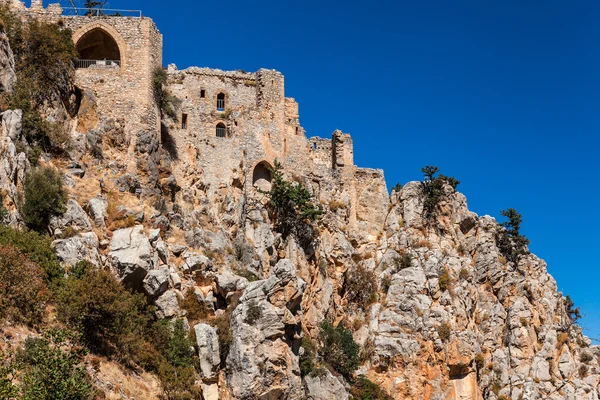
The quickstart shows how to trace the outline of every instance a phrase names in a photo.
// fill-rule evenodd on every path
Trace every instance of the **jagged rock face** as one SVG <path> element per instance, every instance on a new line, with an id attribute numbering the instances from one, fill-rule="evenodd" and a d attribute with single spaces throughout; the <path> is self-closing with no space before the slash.
<path id="1" fill-rule="evenodd" d="M 268 279 L 256 281 L 248 285 L 232 316 L 232 326 L 233 340 L 227 361 L 227 373 L 231 391 L 234 398 L 288 399 L 302 399 L 304 393 L 299 373 L 298 357 L 292 350 L 290 345 L 299 324 L 297 305 L 303 294 L 306 284 L 302 279 L 296 277 L 295 270 L 288 259 L 279 261 Z M 288 332 L 293 332 L 291 338 Z"/>
<path id="2" fill-rule="evenodd" d="M 15 70 L 15 65 L 14 56 L 5 33 L 0 33 L 0 91 L 11 93 L 17 80 Z"/>
<path id="3" fill-rule="evenodd" d="M 155 262 L 153 250 L 147 237 L 144 232 L 144 228 L 141 224 L 131 228 L 121 229 L 114 232 L 110 245 L 109 257 L 119 276 L 125 285 L 136 288 L 140 287 L 148 272 L 154 268 Z"/>

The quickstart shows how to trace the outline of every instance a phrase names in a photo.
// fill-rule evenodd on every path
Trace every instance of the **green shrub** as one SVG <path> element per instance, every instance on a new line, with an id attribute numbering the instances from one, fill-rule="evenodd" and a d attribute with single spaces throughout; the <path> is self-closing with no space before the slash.
<path id="1" fill-rule="evenodd" d="M 326 321 L 323 321 L 319 338 L 321 345 L 319 352 L 323 361 L 332 367 L 336 371 L 349 379 L 360 364 L 360 347 L 354 340 L 350 331 L 346 329 L 340 324 L 336 327 Z"/>
<path id="2" fill-rule="evenodd" d="M 167 82 L 167 73 L 163 67 L 156 67 L 153 73 L 153 88 L 155 100 L 161 113 L 161 118 L 168 117 L 177 123 L 178 117 L 176 110 L 181 104 L 181 100 L 174 96 L 165 89 Z"/>
<path id="3" fill-rule="evenodd" d="M 509 219 L 501 224 L 502 228 L 497 231 L 496 238 L 496 243 L 500 252 L 508 261 L 517 262 L 521 256 L 529 254 L 527 246 L 529 244 L 529 240 L 525 236 L 520 234 L 520 228 L 522 221 L 522 215 L 518 213 L 515 209 L 511 208 L 501 211 L 501 215 Z"/>
<path id="4" fill-rule="evenodd" d="M 392 189 L 392 193 L 397 192 L 399 192 L 402 188 L 403 187 L 401 183 L 397 182 L 393 187 Z"/>
<path id="5" fill-rule="evenodd" d="M 574 303 L 570 297 L 570 295 L 567 295 L 564 301 L 567 314 L 573 323 L 577 322 L 577 320 L 581 318 L 580 308 L 579 307 L 575 307 Z"/>
<path id="6" fill-rule="evenodd" d="M 24 185 L 24 199 L 21 204 L 20 211 L 27 226 L 39 232 L 46 231 L 51 217 L 62 215 L 65 211 L 65 204 L 67 199 L 67 195 L 63 185 L 62 176 L 56 169 L 48 167 L 38 167 L 26 174 Z"/>
<path id="7" fill-rule="evenodd" d="M 478 353 L 475 357 L 474 359 L 477 370 L 482 370 L 484 366 L 485 358 L 483 354 L 482 353 Z"/>
<path id="8" fill-rule="evenodd" d="M 186 367 L 193 366 L 194 362 L 194 343 L 189 338 L 182 319 L 177 319 L 173 324 L 172 330 L 166 348 L 165 357 L 170 364 L 177 367 Z"/>
<path id="9" fill-rule="evenodd" d="M 586 351 L 585 351 L 581 353 L 579 358 L 580 362 L 588 364 L 586 363 L 588 363 L 593 360 L 593 358 L 592 354 Z"/>
<path id="10" fill-rule="evenodd" d="M 464 280 L 468 279 L 469 275 L 469 273 L 467 269 L 462 267 L 459 273 L 459 277 Z"/>
<path id="11" fill-rule="evenodd" d="M 49 300 L 49 292 L 45 280 L 45 274 L 42 268 L 13 247 L 0 245 L 0 322 L 6 319 L 19 323 L 25 323 L 31 325 L 38 323 L 42 320 L 45 313 L 45 308 Z"/>
<path id="12" fill-rule="evenodd" d="M 312 196 L 305 186 L 298 182 L 294 184 L 284 179 L 281 164 L 275 159 L 274 167 L 271 171 L 272 175 L 271 191 L 264 193 L 268 196 L 270 209 L 276 223 L 276 230 L 281 233 L 284 239 L 291 235 L 297 239 L 302 247 L 306 248 L 312 243 L 314 232 L 313 222 L 319 219 L 323 212 L 314 205 Z"/>
<path id="13" fill-rule="evenodd" d="M 24 399 L 38 400 L 62 400 L 67 399 L 80 400 L 93 398 L 94 392 L 88 376 L 82 364 L 82 353 L 66 340 L 66 335 L 60 331 L 53 331 L 41 338 L 28 338 L 25 343 L 25 349 L 17 356 L 24 365 L 22 388 Z"/>
<path id="14" fill-rule="evenodd" d="M 0 353 L 0 399 L 14 399 L 18 398 L 20 390 L 17 384 L 17 371 L 13 362 L 11 355 L 1 352 Z"/>
<path id="15" fill-rule="evenodd" d="M 302 338 L 302 344 L 303 352 L 299 358 L 299 364 L 300 368 L 301 376 L 304 377 L 312 373 L 315 366 L 315 361 L 316 349 L 314 344 L 308 335 Z"/>
<path id="16" fill-rule="evenodd" d="M 253 299 L 248 302 L 248 305 L 245 318 L 245 323 L 249 324 L 250 325 L 254 325 L 262 316 L 262 308 L 260 307 L 255 299 Z"/>
<path id="17" fill-rule="evenodd" d="M 390 277 L 391 276 L 386 276 L 382 279 L 381 284 L 381 289 L 384 294 L 387 294 L 391 285 L 392 281 Z"/>
<path id="18" fill-rule="evenodd" d="M 359 265 L 354 268 L 349 269 L 346 274 L 346 278 L 343 286 L 345 296 L 348 301 L 357 305 L 365 311 L 374 302 L 376 301 L 377 293 L 377 287 L 376 278 L 374 272 L 368 270 L 362 266 Z"/>
<path id="19" fill-rule="evenodd" d="M 72 275 L 66 278 L 64 282 L 56 291 L 57 310 L 59 320 L 80 334 L 83 341 L 89 349 L 96 353 L 116 358 L 130 364 L 139 364 L 145 367 L 156 368 L 156 350 L 149 346 L 143 335 L 149 330 L 152 320 L 144 295 L 131 293 L 121 285 L 110 272 L 99 270 L 88 270 L 79 278 Z"/>
<path id="20" fill-rule="evenodd" d="M 19 230 L 6 226 L 0 226 L 0 245 L 8 246 L 12 246 L 16 248 L 44 270 L 46 282 L 50 283 L 55 282 L 64 275 L 64 271 L 59 262 L 58 259 L 51 246 L 52 241 L 50 237 L 46 235 L 42 235 L 34 231 L 24 230 Z"/>
<path id="21" fill-rule="evenodd" d="M 194 368 L 189 366 L 175 366 L 167 362 L 162 362 L 158 369 L 158 376 L 168 400 L 199 400 L 203 399 L 200 387 L 195 386 L 196 376 Z"/>
<path id="22" fill-rule="evenodd" d="M 384 391 L 380 386 L 363 376 L 361 376 L 353 382 L 351 386 L 350 392 L 355 399 L 366 400 L 392 400 L 392 397 Z"/>
<path id="23" fill-rule="evenodd" d="M 440 174 L 436 177 L 439 171 L 438 166 L 427 166 L 421 169 L 425 178 L 422 184 L 422 190 L 424 197 L 423 209 L 426 220 L 431 221 L 433 220 L 436 214 L 437 207 L 441 200 L 445 198 L 444 186 L 448 183 L 455 191 L 460 182 L 453 177 L 448 177 L 444 175 Z"/>
<path id="24" fill-rule="evenodd" d="M 0 21 L 4 26 L 14 54 L 17 81 L 12 94 L 2 102 L 9 108 L 23 110 L 23 133 L 29 143 L 43 148 L 48 151 L 55 150 L 64 150 L 69 144 L 69 135 L 60 123 L 48 121 L 41 116 L 40 111 L 45 104 L 67 104 L 73 87 L 74 67 L 73 62 L 77 56 L 72 39 L 71 30 L 62 29 L 57 25 L 34 19 L 24 22 L 6 6 L 0 6 Z"/>

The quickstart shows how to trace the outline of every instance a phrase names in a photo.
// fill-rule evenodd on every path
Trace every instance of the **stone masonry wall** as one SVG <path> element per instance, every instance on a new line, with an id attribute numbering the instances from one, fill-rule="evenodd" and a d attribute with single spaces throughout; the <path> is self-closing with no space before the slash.
<path id="1" fill-rule="evenodd" d="M 28 10 L 20 1 L 12 0 L 12 7 L 27 18 L 35 17 L 52 23 L 59 23 L 72 31 L 75 44 L 87 33 L 95 29 L 101 29 L 115 40 L 119 47 L 121 58 L 121 68 L 99 68 L 93 67 L 76 70 L 76 85 L 82 89 L 93 91 L 97 100 L 97 111 L 100 118 L 124 119 L 126 133 L 130 139 L 136 138 L 140 131 L 147 131 L 158 134 L 160 127 L 160 114 L 153 95 L 152 76 L 155 68 L 162 66 L 162 36 L 153 21 L 149 18 L 104 16 L 63 16 L 61 6 L 53 3 L 44 9 L 40 0 L 34 0 Z M 130 155 L 135 145 L 135 140 L 130 140 Z"/>

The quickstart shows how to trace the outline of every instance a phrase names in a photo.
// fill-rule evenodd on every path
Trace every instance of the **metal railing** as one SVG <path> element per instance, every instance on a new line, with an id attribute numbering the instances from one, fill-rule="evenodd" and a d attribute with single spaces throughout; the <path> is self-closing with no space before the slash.
<path id="1" fill-rule="evenodd" d="M 121 62 L 120 60 L 91 60 L 81 59 L 76 61 L 74 66 L 78 69 L 86 69 L 90 68 L 97 69 L 113 69 L 120 68 Z"/>
<path id="2" fill-rule="evenodd" d="M 140 10 L 107 9 L 92 9 L 84 8 L 62 7 L 63 11 L 62 16 L 95 16 L 118 17 L 125 17 L 142 18 L 142 11 Z"/>

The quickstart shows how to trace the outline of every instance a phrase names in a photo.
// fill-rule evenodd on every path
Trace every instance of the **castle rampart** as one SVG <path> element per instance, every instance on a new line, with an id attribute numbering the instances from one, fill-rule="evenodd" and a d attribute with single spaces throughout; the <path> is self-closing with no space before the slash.
<path id="1" fill-rule="evenodd" d="M 275 70 L 261 69 L 255 72 L 233 71 L 193 67 L 181 71 L 171 64 L 167 70 L 167 90 L 181 101 L 176 120 L 163 120 L 162 135 L 170 135 L 177 149 L 177 159 L 173 164 L 176 175 L 189 182 L 180 182 L 180 186 L 192 185 L 200 175 L 208 190 L 216 190 L 240 182 L 246 191 L 252 190 L 255 184 L 269 180 L 268 170 L 278 159 L 293 179 L 303 181 L 322 203 L 348 198 L 348 222 L 374 224 L 382 221 L 369 221 L 369 216 L 382 214 L 387 207 L 381 195 L 387 192 L 381 171 L 359 169 L 354 166 L 352 137 L 336 130 L 331 139 L 307 138 L 300 124 L 298 103 L 292 98 L 285 98 L 284 75 Z M 145 133 L 160 136 L 161 122 L 153 88 L 153 72 L 162 65 L 162 36 L 151 19 L 140 16 L 90 15 L 64 15 L 60 5 L 50 5 L 44 9 L 40 0 L 33 0 L 29 9 L 17 0 L 8 0 L 25 19 L 33 17 L 60 24 L 73 31 L 73 39 L 80 57 L 77 64 L 76 83 L 84 92 L 91 92 L 95 95 L 99 120 L 106 119 L 122 120 L 130 145 L 128 154 L 132 156 L 129 167 L 135 167 L 136 138 Z M 365 197 L 364 193 L 377 193 L 376 198 Z M 374 213 L 370 207 L 382 208 L 382 213 Z"/>

